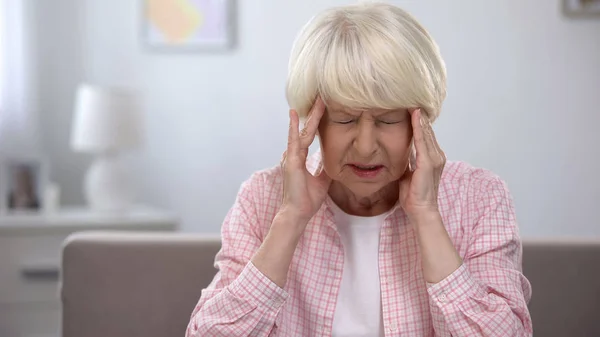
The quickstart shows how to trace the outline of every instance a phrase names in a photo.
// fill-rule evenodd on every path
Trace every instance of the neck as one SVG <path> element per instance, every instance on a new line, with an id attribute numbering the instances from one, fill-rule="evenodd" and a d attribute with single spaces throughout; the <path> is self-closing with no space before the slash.
<path id="1" fill-rule="evenodd" d="M 390 210 L 395 205 L 398 200 L 399 192 L 399 185 L 397 181 L 392 182 L 380 190 L 370 195 L 365 196 L 357 195 L 337 181 L 333 181 L 328 192 L 333 202 L 346 213 L 358 216 L 374 216 L 382 214 Z"/>

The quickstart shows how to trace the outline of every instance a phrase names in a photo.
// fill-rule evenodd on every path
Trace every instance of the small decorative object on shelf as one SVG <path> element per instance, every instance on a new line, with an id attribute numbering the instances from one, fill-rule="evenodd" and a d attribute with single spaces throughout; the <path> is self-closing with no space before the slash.
<path id="1" fill-rule="evenodd" d="M 31 157 L 13 157 L 0 157 L 0 212 L 29 212 L 41 210 L 44 206 L 44 197 L 48 176 L 48 166 L 45 161 L 39 158 Z"/>

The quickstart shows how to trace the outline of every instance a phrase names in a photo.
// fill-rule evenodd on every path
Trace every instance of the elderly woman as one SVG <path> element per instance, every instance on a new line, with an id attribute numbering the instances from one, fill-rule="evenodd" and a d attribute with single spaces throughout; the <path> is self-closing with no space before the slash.
<path id="1" fill-rule="evenodd" d="M 387 336 L 529 336 L 533 330 L 527 307 L 531 294 L 530 284 L 521 272 L 521 247 L 513 204 L 505 183 L 491 172 L 460 162 L 447 162 L 430 125 L 438 117 L 446 92 L 445 65 L 430 34 L 407 12 L 387 4 L 362 4 L 330 9 L 316 16 L 305 26 L 294 45 L 290 61 L 287 95 L 291 109 L 288 145 L 280 166 L 254 173 L 243 185 L 222 226 L 222 248 L 216 257 L 217 276 L 203 292 L 188 325 L 187 336 Z M 308 157 L 309 146 L 318 135 L 321 151 Z M 300 119 L 305 122 L 300 132 Z"/>

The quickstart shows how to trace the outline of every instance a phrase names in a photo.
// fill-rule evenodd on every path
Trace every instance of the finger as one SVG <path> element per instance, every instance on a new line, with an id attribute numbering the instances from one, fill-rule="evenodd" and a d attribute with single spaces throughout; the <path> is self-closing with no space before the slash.
<path id="1" fill-rule="evenodd" d="M 311 110 L 309 113 L 309 116 L 301 133 L 300 134 L 301 142 L 301 146 L 307 148 L 312 144 L 316 135 L 318 128 L 320 122 L 323 115 L 324 115 L 325 107 L 324 103 L 320 97 L 318 97 Z"/>
<path id="2" fill-rule="evenodd" d="M 446 160 L 446 156 L 444 152 L 440 146 L 437 140 L 435 133 L 431 127 L 431 143 L 434 149 L 436 154 L 437 154 L 435 162 L 439 165 L 443 166 L 445 164 Z"/>
<path id="3" fill-rule="evenodd" d="M 426 116 L 423 116 L 424 123 L 423 128 L 427 147 L 429 150 L 429 156 L 432 162 L 433 166 L 437 168 L 443 165 L 445 161 L 445 155 L 443 152 L 436 139 L 434 131 L 429 120 Z"/>
<path id="4" fill-rule="evenodd" d="M 422 115 L 421 119 L 422 123 L 421 125 L 422 127 L 426 145 L 428 150 L 428 155 L 432 163 L 433 167 L 438 167 L 443 164 L 443 160 L 444 156 L 442 151 L 437 142 L 431 123 L 426 115 Z"/>
<path id="5" fill-rule="evenodd" d="M 322 173 L 323 169 L 323 163 L 322 160 L 314 171 L 313 176 L 317 177 Z"/>
<path id="6" fill-rule="evenodd" d="M 408 170 L 401 176 L 400 181 L 408 180 L 409 182 L 415 172 Z"/>
<path id="7" fill-rule="evenodd" d="M 290 121 L 288 135 L 288 140 L 287 155 L 297 155 L 299 148 L 299 119 L 298 115 L 296 111 L 292 109 L 289 114 L 290 114 Z"/>
<path id="8" fill-rule="evenodd" d="M 409 162 L 409 171 L 412 172 L 416 169 L 416 148 L 415 150 L 414 140 L 410 147 Z"/>
<path id="9" fill-rule="evenodd" d="M 415 161 L 416 165 L 415 169 L 423 165 L 430 165 L 429 149 L 427 145 L 426 136 L 423 129 L 422 114 L 420 109 L 416 109 L 412 111 L 411 121 L 413 129 L 413 140 L 415 145 L 416 157 Z"/>
<path id="10" fill-rule="evenodd" d="M 306 124 L 308 128 L 308 130 L 316 130 L 323 115 L 325 110 L 325 105 L 323 101 L 320 97 L 317 97 L 317 98 L 310 111 L 309 110 L 308 118 L 306 122 Z"/>
<path id="11" fill-rule="evenodd" d="M 324 186 L 329 186 L 332 180 L 327 174 L 324 169 L 324 167 L 322 163 L 321 163 L 318 169 L 315 174 L 316 179 L 317 177 L 318 182 Z"/>
<path id="12" fill-rule="evenodd" d="M 285 175 L 285 164 L 287 155 L 287 151 L 284 151 L 282 157 L 280 161 L 280 168 L 284 177 L 282 180 L 284 194 L 283 192 L 281 196 L 282 197 L 282 201 L 285 197 L 286 185 L 285 180 L 286 182 Z"/>
<path id="13" fill-rule="evenodd" d="M 282 157 L 280 161 L 280 165 L 283 170 L 283 166 L 284 167 L 287 155 L 287 151 L 284 151 L 282 155 Z"/>
<path id="14" fill-rule="evenodd" d="M 426 146 L 428 150 L 427 154 L 432 161 L 436 161 L 439 156 L 436 148 L 434 144 L 434 133 L 429 120 L 425 115 L 421 114 L 421 128 L 422 128 Z"/>

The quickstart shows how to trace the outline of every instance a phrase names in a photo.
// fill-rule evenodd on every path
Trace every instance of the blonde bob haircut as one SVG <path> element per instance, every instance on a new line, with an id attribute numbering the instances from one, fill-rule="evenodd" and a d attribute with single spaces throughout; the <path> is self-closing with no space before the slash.
<path id="1" fill-rule="evenodd" d="M 346 108 L 355 110 L 378 109 L 395 109 L 420 107 L 432 122 L 437 118 L 446 95 L 446 70 L 437 45 L 426 30 L 407 12 L 397 7 L 382 3 L 362 3 L 353 5 L 331 8 L 315 16 L 302 28 L 294 43 L 290 57 L 286 93 L 290 108 L 295 109 L 301 118 L 305 118 L 318 95 L 328 104 L 334 101 Z"/>

